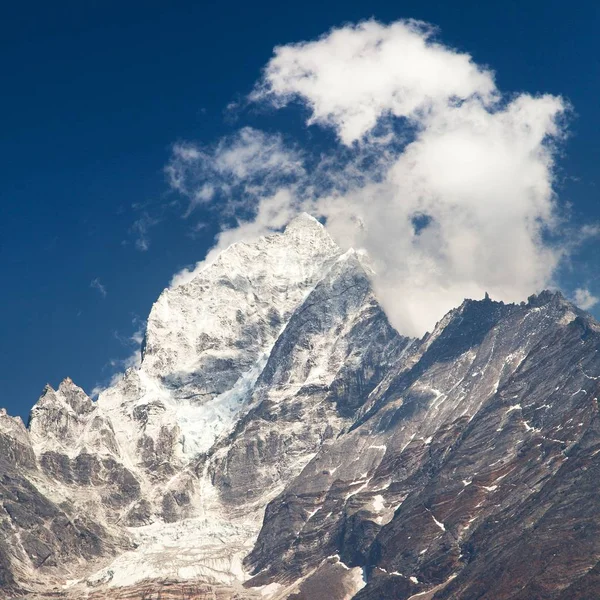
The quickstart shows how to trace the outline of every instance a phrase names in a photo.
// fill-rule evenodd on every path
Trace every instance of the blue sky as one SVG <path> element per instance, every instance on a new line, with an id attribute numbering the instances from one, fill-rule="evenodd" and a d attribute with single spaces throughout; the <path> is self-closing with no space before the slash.
<path id="1" fill-rule="evenodd" d="M 240 114 L 224 110 L 230 103 L 242 100 L 252 89 L 276 45 L 314 39 L 333 27 L 374 17 L 384 23 L 406 18 L 425 20 L 439 27 L 442 41 L 494 70 L 498 87 L 507 94 L 544 92 L 565 97 L 573 107 L 569 120 L 569 137 L 561 147 L 556 188 L 564 205 L 571 204 L 571 225 L 599 221 L 597 164 L 600 154 L 600 44 L 597 33 L 600 20 L 597 2 L 579 2 L 576 10 L 562 2 L 370 2 L 237 3 L 163 2 L 62 2 L 57 6 L 39 2 L 4 7 L 0 38 L 2 135 L 0 139 L 0 258 L 2 334 L 0 338 L 0 405 L 25 417 L 47 381 L 54 386 L 67 375 L 88 391 L 111 377 L 119 360 L 131 355 L 134 336 L 154 301 L 176 271 L 203 258 L 220 228 L 216 213 L 201 206 L 187 216 L 187 202 L 170 189 L 164 173 L 174 143 L 192 139 L 204 145 L 234 132 L 242 125 L 301 137 L 306 142 L 328 144 L 306 128 L 302 110 L 267 111 L 249 107 Z M 597 242 L 584 244 L 560 272 L 560 283 L 568 292 L 580 285 L 599 295 Z"/>

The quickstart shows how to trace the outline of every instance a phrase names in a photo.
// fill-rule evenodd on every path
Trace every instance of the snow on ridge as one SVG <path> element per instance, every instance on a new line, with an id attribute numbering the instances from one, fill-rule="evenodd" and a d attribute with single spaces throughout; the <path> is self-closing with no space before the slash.
<path id="1" fill-rule="evenodd" d="M 251 548 L 254 541 L 253 528 L 247 523 L 236 523 L 214 512 L 209 518 L 193 518 L 171 523 L 158 522 L 147 526 L 131 529 L 138 547 L 115 558 L 110 564 L 81 582 L 92 587 L 103 584 L 113 587 L 127 587 L 148 579 L 167 579 L 175 575 L 181 580 L 190 580 L 197 579 L 216 584 L 230 584 L 236 581 L 245 581 L 248 577 L 242 565 L 243 558 Z M 224 545 L 221 540 L 226 537 L 230 544 Z"/>
<path id="2" fill-rule="evenodd" d="M 179 426 L 181 458 L 188 460 L 195 454 L 207 451 L 218 437 L 233 426 L 268 358 L 270 350 L 296 308 L 300 305 L 343 253 L 318 221 L 309 215 L 303 214 L 291 221 L 284 232 L 263 237 L 252 243 L 241 242 L 233 244 L 187 283 L 164 291 L 153 306 L 148 320 L 143 360 L 140 366 L 127 372 L 124 378 L 100 394 L 98 404 L 112 415 L 123 451 L 135 462 L 136 440 L 130 439 L 131 424 L 121 422 L 124 415 L 129 420 L 135 407 L 162 407 L 162 416 L 153 413 L 144 425 L 144 433 L 155 437 L 164 423 L 175 423 Z M 223 379 L 211 381 L 216 366 L 222 365 Z M 177 394 L 172 390 L 169 379 L 176 376 Z"/>
<path id="3" fill-rule="evenodd" d="M 175 371 L 194 371 L 202 357 L 217 356 L 219 351 L 236 349 L 234 343 L 244 337 L 244 331 L 267 327 L 272 319 L 285 320 L 328 270 L 328 268 L 342 253 L 319 222 L 306 214 L 291 222 L 283 233 L 263 237 L 251 244 L 240 242 L 231 246 L 187 284 L 164 291 L 152 308 L 148 321 L 145 350 L 142 366 L 152 374 L 162 376 Z M 264 347 L 273 341 L 273 331 L 269 340 L 264 340 Z M 243 354 L 243 351 L 233 351 L 233 356 Z"/>

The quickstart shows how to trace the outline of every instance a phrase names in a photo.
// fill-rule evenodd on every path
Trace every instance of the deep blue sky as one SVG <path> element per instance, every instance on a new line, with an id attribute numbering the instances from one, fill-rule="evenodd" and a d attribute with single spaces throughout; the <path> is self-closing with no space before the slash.
<path id="1" fill-rule="evenodd" d="M 67 374 L 88 391 L 111 375 L 110 359 L 122 358 L 132 351 L 121 342 L 135 330 L 135 318 L 145 318 L 153 302 L 177 269 L 201 259 L 212 241 L 217 225 L 194 237 L 188 234 L 193 221 L 181 219 L 182 209 L 167 206 L 171 199 L 162 170 L 168 159 L 171 144 L 184 138 L 209 142 L 236 127 L 222 116 L 226 104 L 249 92 L 275 45 L 314 38 L 333 26 L 372 17 L 386 22 L 406 17 L 426 20 L 441 27 L 441 39 L 495 69 L 499 88 L 506 91 L 549 92 L 567 97 L 576 109 L 562 163 L 561 197 L 573 203 L 576 221 L 599 220 L 597 168 L 600 156 L 600 68 L 599 13 L 598 2 L 526 1 L 382 1 L 224 2 L 82 1 L 4 3 L 0 24 L 0 72 L 2 76 L 0 154 L 0 382 L 0 406 L 25 417 L 47 381 L 56 386 Z M 598 266 L 594 245 L 586 249 L 565 281 L 584 279 L 594 293 L 600 292 L 600 282 L 594 279 Z M 150 228 L 148 251 L 136 249 L 133 223 L 146 215 L 157 224 Z M 89 284 L 96 277 L 106 287 L 106 297 Z M 302 126 L 298 116 L 273 117 L 289 120 L 289 128 Z"/>

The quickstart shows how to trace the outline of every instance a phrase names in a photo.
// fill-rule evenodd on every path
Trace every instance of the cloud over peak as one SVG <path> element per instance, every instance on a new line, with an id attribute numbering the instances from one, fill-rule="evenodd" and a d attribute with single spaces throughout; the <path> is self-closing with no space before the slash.
<path id="1" fill-rule="evenodd" d="M 286 179 L 294 179 L 305 173 L 299 152 L 285 146 L 281 135 L 266 133 L 251 127 L 244 127 L 230 136 L 222 138 L 215 144 L 206 147 L 188 142 L 175 144 L 166 172 L 171 187 L 188 198 L 190 204 L 187 211 L 188 216 L 199 205 L 208 203 L 223 196 L 227 199 L 226 208 L 230 210 L 244 206 L 255 185 L 262 195 L 269 189 L 275 190 Z"/>
<path id="2" fill-rule="evenodd" d="M 326 220 L 328 229 L 341 246 L 367 249 L 375 266 L 374 286 L 391 321 L 402 333 L 421 334 L 466 296 L 481 297 L 486 290 L 495 298 L 513 302 L 553 283 L 554 272 L 571 245 L 555 233 L 561 210 L 553 188 L 557 146 L 565 134 L 563 115 L 568 107 L 562 98 L 550 95 L 506 95 L 496 87 L 491 70 L 476 64 L 470 56 L 436 42 L 434 27 L 416 21 L 400 21 L 388 25 L 369 21 L 334 29 L 317 40 L 277 47 L 250 99 L 281 109 L 292 101 L 304 103 L 309 112 L 308 124 L 334 129 L 338 139 L 325 154 L 316 154 L 311 148 L 285 145 L 283 137 L 245 128 L 209 147 L 177 146 L 168 170 L 172 186 L 194 202 L 210 203 L 217 210 L 237 218 L 237 226 L 220 234 L 214 253 L 234 241 L 277 229 L 302 209 Z M 194 275 L 193 269 L 174 279 L 176 284 Z"/>

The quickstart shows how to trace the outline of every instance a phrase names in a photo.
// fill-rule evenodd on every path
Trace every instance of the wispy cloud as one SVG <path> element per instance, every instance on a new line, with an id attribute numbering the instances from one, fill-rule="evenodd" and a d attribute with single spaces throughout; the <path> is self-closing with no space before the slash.
<path id="1" fill-rule="evenodd" d="M 149 235 L 150 229 L 160 223 L 160 218 L 151 215 L 145 209 L 138 218 L 132 224 L 131 231 L 134 237 L 134 243 L 137 250 L 144 252 L 148 250 L 150 246 L 150 237 Z"/>
<path id="2" fill-rule="evenodd" d="M 481 298 L 486 290 L 495 298 L 513 302 L 553 283 L 557 267 L 575 246 L 566 236 L 563 209 L 555 192 L 555 161 L 566 130 L 565 116 L 570 108 L 564 99 L 547 94 L 505 94 L 497 87 L 491 70 L 440 42 L 433 26 L 413 21 L 399 21 L 390 25 L 369 21 L 332 30 L 317 40 L 277 47 L 249 99 L 253 102 L 280 109 L 293 102 L 303 104 L 309 115 L 306 123 L 333 130 L 339 142 L 322 155 L 277 136 L 246 127 L 212 145 L 176 144 L 167 171 L 172 188 L 189 199 L 188 215 L 201 203 L 233 217 L 234 227 L 221 232 L 207 262 L 232 241 L 257 236 L 280 227 L 302 209 L 327 220 L 328 229 L 341 245 L 367 249 L 375 265 L 374 285 L 389 317 L 400 331 L 419 335 L 466 296 Z M 187 281 L 204 263 L 175 275 L 172 286 Z"/>
<path id="3" fill-rule="evenodd" d="M 190 201 L 184 216 L 188 216 L 200 205 L 209 205 L 218 199 L 221 207 L 226 207 L 228 211 L 243 210 L 251 200 L 256 200 L 258 195 L 263 195 L 276 190 L 286 181 L 292 181 L 305 174 L 302 157 L 299 152 L 285 145 L 282 136 L 270 134 L 248 127 L 244 127 L 231 136 L 225 137 L 212 146 L 203 146 L 191 143 L 179 143 L 174 146 L 171 159 L 165 170 L 171 187 Z M 224 197 L 228 202 L 222 203 Z"/>
<path id="4" fill-rule="evenodd" d="M 574 290 L 573 299 L 574 303 L 580 308 L 584 310 L 588 310 L 595 306 L 599 302 L 600 298 L 592 294 L 589 289 L 583 288 L 578 288 Z"/>
<path id="5" fill-rule="evenodd" d="M 90 283 L 90 288 L 97 290 L 104 299 L 107 295 L 107 291 L 106 288 L 101 282 L 99 278 L 94 278 Z"/>

